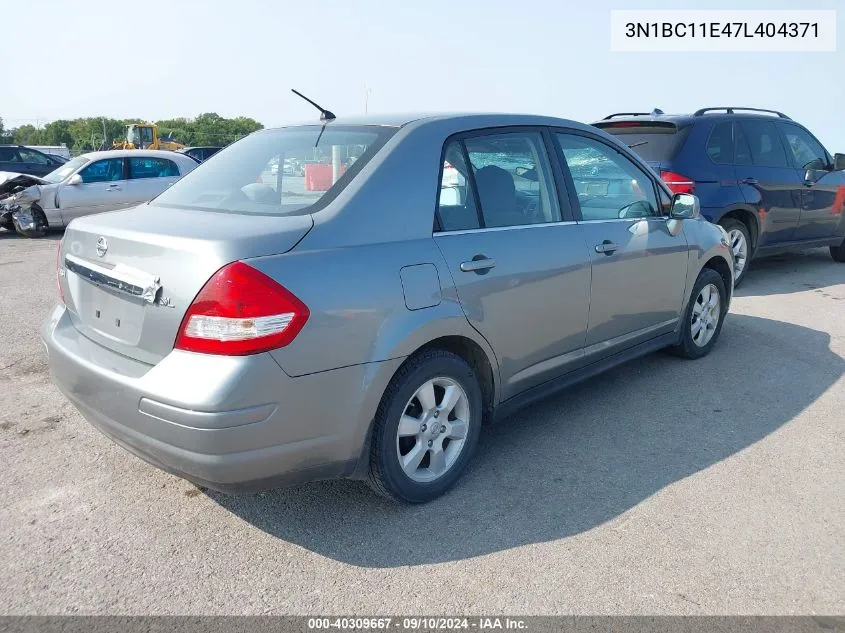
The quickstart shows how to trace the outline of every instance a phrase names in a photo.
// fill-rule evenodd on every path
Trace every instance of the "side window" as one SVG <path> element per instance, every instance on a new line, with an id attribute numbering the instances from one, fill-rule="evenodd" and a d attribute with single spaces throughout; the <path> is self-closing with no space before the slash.
<path id="1" fill-rule="evenodd" d="M 538 132 L 517 132 L 473 137 L 464 140 L 481 209 L 482 220 L 485 227 L 501 227 L 548 223 L 561 221 L 561 214 L 542 135 Z"/>
<path id="2" fill-rule="evenodd" d="M 734 160 L 734 151 L 733 126 L 732 122 L 728 121 L 724 121 L 716 124 L 711 131 L 707 144 L 706 150 L 710 158 L 714 163 L 721 164 L 731 164 Z"/>
<path id="3" fill-rule="evenodd" d="M 818 141 L 805 130 L 797 125 L 784 123 L 783 129 L 787 144 L 793 156 L 795 167 L 802 169 L 825 169 L 829 163 L 827 153 Z"/>
<path id="4" fill-rule="evenodd" d="M 668 216 L 670 212 L 672 204 L 673 198 L 668 194 L 660 187 L 658 187 L 659 200 L 663 215 Z"/>
<path id="5" fill-rule="evenodd" d="M 444 154 L 438 204 L 438 211 L 441 229 L 447 231 L 474 229 L 481 228 L 475 202 L 474 194 L 469 185 L 468 170 L 464 157 L 462 144 L 458 141 L 452 141 L 448 145 Z"/>
<path id="6" fill-rule="evenodd" d="M 32 150 L 22 148 L 18 150 L 20 158 L 22 162 L 46 165 L 50 163 L 47 157 L 40 153 Z"/>
<path id="7" fill-rule="evenodd" d="M 750 149 L 751 161 L 755 166 L 778 167 L 790 167 L 774 122 L 761 120 L 748 120 L 739 122 Z"/>
<path id="8" fill-rule="evenodd" d="M 79 173 L 84 184 L 103 182 L 118 181 L 123 179 L 123 158 L 114 158 L 95 161 L 80 171 Z"/>
<path id="9" fill-rule="evenodd" d="M 750 146 L 741 125 L 736 124 L 734 128 L 736 136 L 735 160 L 735 164 L 740 165 L 752 165 Z"/>
<path id="10" fill-rule="evenodd" d="M 656 199 L 654 183 L 650 177 L 632 161 L 611 147 L 597 140 L 573 134 L 555 134 L 573 180 L 580 204 L 582 219 L 586 221 L 651 217 L 662 215 Z"/>
<path id="11" fill-rule="evenodd" d="M 18 162 L 18 157 L 16 148 L 0 147 L 0 161 L 5 162 Z"/>
<path id="12" fill-rule="evenodd" d="M 144 157 L 129 157 L 129 179 L 136 179 L 155 178 L 168 177 L 178 177 L 180 174 L 175 163 L 167 159 Z"/>

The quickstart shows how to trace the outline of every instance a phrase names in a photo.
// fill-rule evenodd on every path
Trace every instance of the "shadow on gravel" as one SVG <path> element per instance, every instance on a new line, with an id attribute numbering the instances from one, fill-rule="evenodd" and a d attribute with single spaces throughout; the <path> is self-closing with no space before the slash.
<path id="1" fill-rule="evenodd" d="M 768 257 L 753 261 L 745 279 L 735 293 L 737 297 L 748 297 L 787 294 L 798 292 L 815 291 L 824 292 L 830 285 L 845 284 L 845 264 L 835 262 L 826 248 L 793 253 L 789 253 Z"/>
<path id="2" fill-rule="evenodd" d="M 828 334 L 769 319 L 730 314 L 714 353 L 700 361 L 685 361 L 659 353 L 618 368 L 515 415 L 483 433 L 478 452 L 467 473 L 449 494 L 425 506 L 396 506 L 377 497 L 361 483 L 348 481 L 316 483 L 257 495 L 233 496 L 209 493 L 216 502 L 265 532 L 327 557 L 358 566 L 379 568 L 456 561 L 528 544 L 555 540 L 589 530 L 622 514 L 662 489 L 735 454 L 770 434 L 808 407 L 845 372 L 845 361 L 830 350 Z"/>

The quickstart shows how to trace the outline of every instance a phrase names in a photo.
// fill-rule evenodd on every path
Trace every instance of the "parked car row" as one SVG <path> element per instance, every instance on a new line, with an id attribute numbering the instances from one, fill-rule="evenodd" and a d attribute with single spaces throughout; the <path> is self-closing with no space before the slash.
<path id="1" fill-rule="evenodd" d="M 18 145 L 0 145 L 0 172 L 9 172 L 39 176 L 43 176 L 53 171 L 67 160 L 63 157 L 44 153 L 38 150 Z"/>
<path id="2" fill-rule="evenodd" d="M 664 348 L 690 360 L 708 355 L 719 338 L 735 287 L 753 254 L 776 238 L 790 247 L 828 243 L 839 262 L 845 240 L 845 222 L 835 205 L 819 210 L 842 177 L 840 154 L 802 167 L 809 173 L 798 201 L 758 168 L 779 146 L 793 173 L 805 157 L 790 138 L 799 129 L 783 117 L 739 116 L 731 108 L 723 114 L 705 110 L 686 117 L 614 115 L 595 126 L 535 115 L 453 115 L 339 120 L 323 109 L 320 124 L 259 131 L 221 151 L 147 203 L 126 211 L 76 218 L 68 225 L 57 256 L 58 303 L 42 327 L 53 380 L 91 423 L 140 458 L 203 486 L 221 490 L 253 490 L 320 478 L 349 477 L 366 480 L 380 495 L 417 504 L 440 496 L 458 480 L 472 457 L 483 424 L 502 420 L 519 407 L 636 357 Z M 331 155 L 326 186 L 307 188 L 300 178 L 286 180 L 290 157 Z M 137 151 L 117 157 L 130 184 Z M 744 259 L 734 223 L 747 223 Z M 61 178 L 58 195 L 80 185 Z M 828 233 L 799 239 L 823 225 Z"/>

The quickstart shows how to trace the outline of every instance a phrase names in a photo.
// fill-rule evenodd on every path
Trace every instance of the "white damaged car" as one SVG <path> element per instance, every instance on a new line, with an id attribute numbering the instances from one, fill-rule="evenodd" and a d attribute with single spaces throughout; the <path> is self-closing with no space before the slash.
<path id="1" fill-rule="evenodd" d="M 76 217 L 126 208 L 149 201 L 197 166 L 197 162 L 185 155 L 174 152 L 149 150 L 114 150 L 84 154 L 69 161 L 43 177 L 0 171 L 0 228 L 14 230 L 27 237 L 41 237 L 50 229 L 64 228 Z"/>

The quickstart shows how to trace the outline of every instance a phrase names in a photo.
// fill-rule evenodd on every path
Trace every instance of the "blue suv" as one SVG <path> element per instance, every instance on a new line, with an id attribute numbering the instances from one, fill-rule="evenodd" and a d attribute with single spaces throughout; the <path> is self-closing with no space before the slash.
<path id="1" fill-rule="evenodd" d="M 674 192 L 694 193 L 700 199 L 702 215 L 725 228 L 730 237 L 735 263 L 735 284 L 743 279 L 753 258 L 789 250 L 828 246 L 834 260 L 845 263 L 845 154 L 830 155 L 816 138 L 805 128 L 780 112 L 755 108 L 716 107 L 701 109 L 690 115 L 667 115 L 658 109 L 648 113 L 619 113 L 610 115 L 593 125 L 616 136 L 644 158 Z"/>

